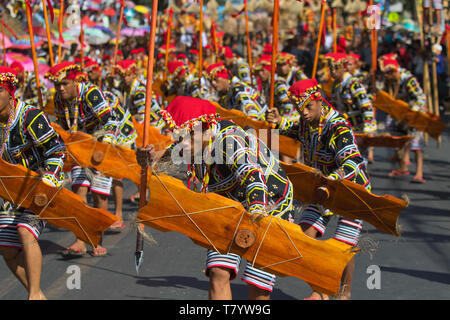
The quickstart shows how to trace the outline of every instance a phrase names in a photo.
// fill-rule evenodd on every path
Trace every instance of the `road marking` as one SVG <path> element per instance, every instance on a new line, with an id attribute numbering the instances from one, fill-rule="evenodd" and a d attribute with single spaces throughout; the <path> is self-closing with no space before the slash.
<path id="1" fill-rule="evenodd" d="M 58 299 L 67 292 L 69 291 L 66 284 L 69 274 L 63 273 L 60 277 L 53 281 L 51 285 L 43 291 L 48 299 Z M 103 243 L 107 249 L 112 248 L 124 238 L 132 231 L 136 229 L 130 225 L 126 225 L 125 229 L 119 234 L 110 236 L 111 235 L 107 235 L 109 239 L 108 239 L 107 243 Z M 87 259 L 79 259 L 84 263 L 78 265 L 80 269 L 80 273 L 83 277 L 97 264 L 106 257 L 90 257 Z M 77 265 L 76 260 L 68 260 L 67 263 Z"/>
<path id="2" fill-rule="evenodd" d="M 9 275 L 5 278 L 0 281 L 0 299 L 6 295 L 13 290 L 18 286 L 22 286 L 22 285 L 12 272 L 8 269 Z M 42 264 L 42 269 L 44 273 L 45 268 L 45 264 L 49 262 L 54 258 L 54 254 L 47 254 L 43 255 Z M 58 242 L 65 243 L 74 237 L 73 233 L 69 232 L 66 232 L 66 235 L 62 238 L 58 240 Z M 57 247 L 58 244 L 53 243 L 47 248 Z M 5 265 L 7 268 L 6 262 Z M 42 279 L 42 274 L 41 277 Z"/>

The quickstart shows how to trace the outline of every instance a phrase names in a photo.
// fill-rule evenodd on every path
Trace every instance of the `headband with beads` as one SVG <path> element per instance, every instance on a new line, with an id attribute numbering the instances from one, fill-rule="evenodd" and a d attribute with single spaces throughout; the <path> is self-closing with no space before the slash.
<path id="1" fill-rule="evenodd" d="M 322 96 L 319 90 L 322 86 L 319 84 L 315 86 L 307 89 L 306 89 L 304 93 L 303 94 L 299 96 L 289 91 L 287 93 L 289 97 L 296 105 L 299 111 L 302 112 L 305 107 L 312 101 L 315 101 L 321 98 L 322 98 Z"/>

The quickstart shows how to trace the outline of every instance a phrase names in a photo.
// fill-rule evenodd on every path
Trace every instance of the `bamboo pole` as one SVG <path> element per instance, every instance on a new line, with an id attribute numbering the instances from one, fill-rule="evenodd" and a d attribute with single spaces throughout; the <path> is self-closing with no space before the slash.
<path id="1" fill-rule="evenodd" d="M 45 21 L 46 25 L 46 30 L 48 45 L 49 54 L 50 60 L 50 64 L 52 68 L 54 65 L 54 60 L 52 44 L 51 40 L 50 27 L 48 17 L 46 2 L 46 0 L 42 0 L 44 16 Z"/>
<path id="2" fill-rule="evenodd" d="M 38 67 L 37 58 L 34 40 L 34 35 L 33 31 L 32 26 L 31 6 L 28 0 L 26 2 L 26 12 L 27 16 L 28 28 L 30 39 L 30 46 L 31 44 L 33 62 L 35 74 L 36 83 L 38 95 L 38 100 L 40 109 L 43 110 L 44 106 L 43 107 L 43 102 L 42 93 L 40 87 L 39 71 Z"/>
<path id="3" fill-rule="evenodd" d="M 313 68 L 312 77 L 313 78 L 315 78 L 317 70 L 318 59 L 319 55 L 320 47 L 322 39 L 324 25 L 326 4 L 326 0 L 322 0 L 321 9 L 321 17 L 320 21 L 319 32 L 316 46 L 316 50 Z"/>

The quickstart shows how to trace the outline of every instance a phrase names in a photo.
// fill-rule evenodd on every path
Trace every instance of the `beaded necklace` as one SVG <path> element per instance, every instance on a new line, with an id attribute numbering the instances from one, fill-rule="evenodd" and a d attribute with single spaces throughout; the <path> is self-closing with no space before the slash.
<path id="1" fill-rule="evenodd" d="M 321 146 L 322 135 L 325 124 L 325 121 L 332 110 L 333 109 L 324 99 L 324 103 L 322 103 L 320 113 L 320 118 L 318 127 L 314 128 L 313 127 L 309 125 L 310 129 L 311 137 L 311 139 L 315 132 L 317 133 L 317 137 L 315 149 L 311 159 L 311 154 L 310 157 L 312 163 L 310 163 L 316 167 L 317 167 L 317 162 L 319 157 L 319 153 Z"/>
<path id="2" fill-rule="evenodd" d="M 64 102 L 64 108 L 66 123 L 68 127 L 71 132 L 77 132 L 78 130 L 78 120 L 79 112 L 81 105 L 81 101 L 79 92 L 78 83 L 76 84 L 77 88 L 77 96 L 75 100 L 74 115 L 74 122 L 73 127 L 70 120 L 69 106 L 70 108 L 71 104 L 72 103 L 66 102 L 68 103 Z"/>
<path id="3" fill-rule="evenodd" d="M 1 137 L 0 156 L 1 159 L 3 157 L 3 153 L 6 149 L 9 136 L 10 130 L 15 118 L 16 111 L 16 107 L 17 105 L 15 100 L 14 99 L 14 104 L 10 112 L 7 123 L 6 125 L 1 124 L 3 128 Z"/>

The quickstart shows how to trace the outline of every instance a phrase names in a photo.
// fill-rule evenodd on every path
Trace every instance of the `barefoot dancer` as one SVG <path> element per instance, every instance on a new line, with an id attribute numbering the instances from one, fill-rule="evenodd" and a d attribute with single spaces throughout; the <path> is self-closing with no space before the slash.
<path id="1" fill-rule="evenodd" d="M 168 161 L 172 161 L 172 157 L 181 151 L 177 147 L 183 147 L 183 153 L 191 153 L 189 172 L 192 183 L 196 178 L 201 186 L 201 192 L 213 192 L 240 202 L 254 217 L 272 215 L 285 218 L 290 220 L 293 207 L 293 193 L 292 185 L 273 153 L 257 138 L 253 135 L 248 133 L 230 121 L 218 119 L 215 106 L 207 101 L 189 97 L 176 97 L 163 113 L 163 117 L 171 127 L 184 133 L 178 145 L 161 156 Z M 207 250 L 206 275 L 210 278 L 209 299 L 232 299 L 230 283 L 239 273 L 239 266 L 242 258 L 235 254 L 221 254 L 212 250 Z M 248 284 L 250 299 L 269 299 L 276 279 L 275 275 L 254 267 L 247 261 L 242 280 Z M 161 153 L 157 154 L 151 146 L 145 149 L 137 148 L 137 160 L 141 165 L 160 159 Z M 195 146 L 197 142 L 202 146 L 197 151 Z"/>
<path id="2" fill-rule="evenodd" d="M 34 171 L 42 172 L 42 181 L 51 186 L 60 186 L 64 178 L 63 166 L 66 156 L 66 150 L 63 142 L 51 126 L 46 116 L 40 109 L 27 104 L 21 100 L 15 98 L 15 90 L 18 83 L 15 70 L 7 67 L 0 67 L 0 99 L 1 157 L 9 163 L 22 165 Z M 27 290 L 29 299 L 46 299 L 40 288 L 40 283 L 42 264 L 42 254 L 37 240 L 45 225 L 44 221 L 38 219 L 33 212 L 25 208 L 18 208 L 7 200 L 2 200 L 2 206 L 0 214 L 0 250 L 9 268 Z"/>
<path id="3" fill-rule="evenodd" d="M 97 132 L 101 132 L 102 137 L 98 137 L 104 142 L 114 144 L 116 140 L 117 124 L 113 110 L 100 89 L 91 83 L 86 81 L 86 76 L 82 74 L 79 66 L 71 62 L 64 62 L 51 68 L 45 77 L 54 82 L 56 90 L 54 98 L 55 110 L 57 121 L 64 129 L 73 132 L 81 131 L 91 134 Z M 108 210 L 108 198 L 110 195 L 112 183 L 112 178 L 104 176 L 92 168 L 82 168 L 79 166 L 72 166 L 72 190 L 78 195 L 87 203 L 87 194 L 90 188 L 94 202 L 94 207 Z M 86 245 L 82 240 L 77 239 L 75 243 L 61 252 L 64 255 L 82 255 L 87 252 Z M 90 254 L 94 256 L 105 256 L 108 251 L 99 244 Z"/>
<path id="4" fill-rule="evenodd" d="M 299 122 L 292 122 L 289 118 L 281 117 L 275 108 L 270 110 L 267 117 L 268 121 L 276 124 L 281 133 L 297 139 L 303 143 L 305 164 L 318 169 L 326 176 L 333 179 L 345 179 L 363 185 L 367 190 L 371 188 L 365 162 L 356 145 L 353 131 L 347 120 L 324 99 L 320 93 L 320 87 L 315 79 L 297 81 L 288 91 L 301 116 Z M 318 238 L 322 237 L 333 213 L 319 205 L 311 204 L 304 211 L 300 221 L 300 225 L 305 234 L 313 238 Z M 356 247 L 362 227 L 362 221 L 339 217 L 337 228 L 334 239 Z M 351 286 L 355 262 L 353 258 L 346 267 L 341 280 L 341 292 L 338 299 L 351 299 Z M 319 292 L 313 292 L 308 299 L 329 299 L 326 295 Z"/>

